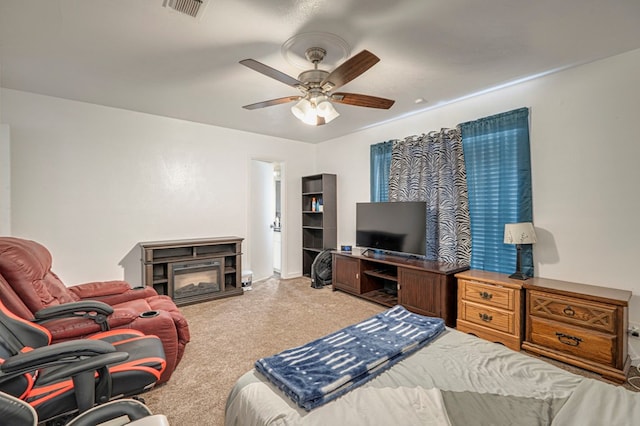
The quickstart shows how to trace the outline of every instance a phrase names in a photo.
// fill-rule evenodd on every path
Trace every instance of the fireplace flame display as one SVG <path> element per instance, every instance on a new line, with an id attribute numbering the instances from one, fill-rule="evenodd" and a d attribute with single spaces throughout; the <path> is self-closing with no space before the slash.
<path id="1" fill-rule="evenodd" d="M 216 260 L 204 261 L 186 262 L 174 265 L 172 277 L 174 300 L 197 297 L 203 295 L 220 292 L 221 288 L 222 265 L 220 261 Z"/>

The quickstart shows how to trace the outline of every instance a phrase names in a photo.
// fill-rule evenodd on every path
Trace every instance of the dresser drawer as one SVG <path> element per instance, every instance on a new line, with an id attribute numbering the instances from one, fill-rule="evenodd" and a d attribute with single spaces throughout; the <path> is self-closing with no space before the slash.
<path id="1" fill-rule="evenodd" d="M 611 306 L 558 295 L 535 291 L 529 291 L 528 296 L 529 311 L 530 315 L 559 321 L 563 323 L 575 325 L 605 332 L 615 334 L 616 330 L 616 314 L 617 310 Z"/>
<path id="2" fill-rule="evenodd" d="M 463 300 L 460 306 L 461 310 L 458 314 L 459 318 L 466 321 L 496 330 L 511 334 L 515 334 L 515 317 L 513 312 L 500 310 L 483 305 L 477 304 Z"/>
<path id="3" fill-rule="evenodd" d="M 515 309 L 515 290 L 511 288 L 507 288 L 475 281 L 465 280 L 460 280 L 459 284 L 463 286 L 462 299 L 475 302 L 485 305 L 504 309 L 512 311 Z"/>
<path id="4" fill-rule="evenodd" d="M 553 321 L 548 320 L 535 317 L 530 317 L 530 341 L 535 344 L 599 363 L 611 366 L 615 366 L 615 360 L 616 336 L 571 326 Z"/>

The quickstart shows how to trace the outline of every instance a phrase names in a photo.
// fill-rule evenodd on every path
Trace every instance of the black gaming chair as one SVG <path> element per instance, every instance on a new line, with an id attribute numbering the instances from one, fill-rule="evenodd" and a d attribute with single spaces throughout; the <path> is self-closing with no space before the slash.
<path id="1" fill-rule="evenodd" d="M 28 402 L 36 411 L 41 422 L 87 410 L 97 404 L 101 404 L 115 398 L 137 394 L 155 385 L 166 365 L 162 343 L 156 336 L 147 336 L 136 330 L 120 329 L 99 333 L 84 339 L 51 344 L 51 336 L 46 328 L 27 321 L 14 315 L 0 302 L 0 391 Z"/>
<path id="2" fill-rule="evenodd" d="M 73 419 L 65 426 L 92 426 L 117 419 L 117 425 L 140 426 L 169 426 L 168 421 L 164 415 L 153 415 L 144 404 L 132 399 L 122 399 L 97 406 Z M 7 394 L 0 392 L 0 418 L 4 425 L 36 426 L 39 422 L 36 411 L 30 405 L 23 401 Z"/>

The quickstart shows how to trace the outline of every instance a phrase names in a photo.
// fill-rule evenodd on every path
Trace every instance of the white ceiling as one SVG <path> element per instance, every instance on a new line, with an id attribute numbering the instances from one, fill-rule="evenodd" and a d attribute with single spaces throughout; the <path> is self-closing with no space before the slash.
<path id="1" fill-rule="evenodd" d="M 640 0 L 634 0 L 299 0 L 209 0 L 202 15 L 197 20 L 163 7 L 163 0 L 0 0 L 0 83 L 2 87 L 131 110 L 313 143 L 327 140 L 519 80 L 640 48 Z M 365 94 L 397 100 L 390 111 L 335 104 L 341 116 L 327 125 L 316 127 L 303 124 L 292 115 L 289 103 L 252 111 L 241 108 L 245 104 L 298 94 L 297 90 L 237 63 L 249 57 L 296 78 L 302 70 L 286 60 L 280 47 L 294 35 L 324 31 L 338 36 L 348 44 L 352 56 L 365 48 L 380 57 L 380 62 L 356 79 L 342 87 L 340 91 Z M 331 71 L 340 61 L 319 66 Z M 423 98 L 425 103 L 415 104 L 416 98 Z"/>

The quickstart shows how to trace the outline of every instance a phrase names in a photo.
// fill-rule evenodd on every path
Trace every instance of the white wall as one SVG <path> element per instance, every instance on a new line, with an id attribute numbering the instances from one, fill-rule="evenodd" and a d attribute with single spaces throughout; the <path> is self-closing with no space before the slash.
<path id="1" fill-rule="evenodd" d="M 54 270 L 67 285 L 96 280 L 125 278 L 135 283 L 140 281 L 140 255 L 136 243 L 143 241 L 236 235 L 247 238 L 251 201 L 248 193 L 251 158 L 259 158 L 282 162 L 286 166 L 285 203 L 287 214 L 283 221 L 283 234 L 287 247 L 284 277 L 301 275 L 301 258 L 300 177 L 312 173 L 316 148 L 312 145 L 205 125 L 12 90 L 2 89 L 2 119 L 11 127 L 11 233 L 16 236 L 33 239 L 45 245 L 53 254 Z M 247 248 L 243 244 L 243 266 L 251 267 Z"/>
<path id="2" fill-rule="evenodd" d="M 355 202 L 369 200 L 369 148 L 371 144 L 439 129 L 524 106 L 530 108 L 534 220 L 538 237 L 534 250 L 535 271 L 537 276 L 630 290 L 634 293 L 630 307 L 630 320 L 640 322 L 640 280 L 635 272 L 635 262 L 640 261 L 640 227 L 635 226 L 640 210 L 640 138 L 640 49 L 631 52 L 460 101 L 398 121 L 366 130 L 321 144 L 317 156 L 318 170 L 339 175 L 338 244 L 353 243 L 355 238 Z"/>
<path id="3" fill-rule="evenodd" d="M 10 217 L 11 213 L 10 206 L 11 182 L 10 175 L 10 130 L 8 125 L 4 124 L 0 124 L 0 235 L 6 235 L 11 233 L 11 224 Z"/>

